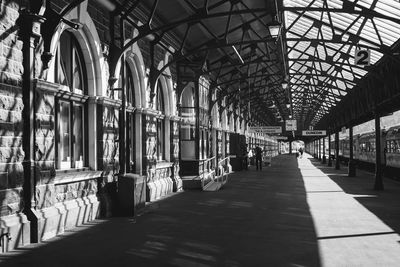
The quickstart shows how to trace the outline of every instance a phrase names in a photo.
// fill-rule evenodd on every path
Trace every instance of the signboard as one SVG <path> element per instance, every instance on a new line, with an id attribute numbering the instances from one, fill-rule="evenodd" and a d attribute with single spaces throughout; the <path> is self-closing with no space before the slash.
<path id="1" fill-rule="evenodd" d="M 286 136 L 280 136 L 276 137 L 276 140 L 288 140 L 288 137 Z"/>
<path id="2" fill-rule="evenodd" d="M 358 66 L 369 66 L 370 64 L 370 51 L 369 49 L 361 48 L 355 48 L 354 64 Z"/>
<path id="3" fill-rule="evenodd" d="M 286 126 L 285 124 L 286 131 L 296 131 L 297 129 L 297 121 L 295 120 L 286 120 Z"/>
<path id="4" fill-rule="evenodd" d="M 252 133 L 261 133 L 274 134 L 278 134 L 282 133 L 282 127 L 280 126 L 255 126 L 253 127 L 249 127 L 249 132 Z"/>
<path id="5" fill-rule="evenodd" d="M 302 135 L 305 136 L 326 136 L 326 130 L 304 130 L 306 131 L 302 131 Z"/>

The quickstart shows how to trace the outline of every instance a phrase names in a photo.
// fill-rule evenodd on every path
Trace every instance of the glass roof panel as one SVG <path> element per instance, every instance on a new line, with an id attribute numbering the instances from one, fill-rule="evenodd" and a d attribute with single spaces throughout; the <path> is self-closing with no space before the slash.
<path id="1" fill-rule="evenodd" d="M 356 47 L 370 50 L 370 65 L 376 64 L 384 55 L 383 50 L 387 52 L 390 47 L 400 39 L 400 1 L 388 0 L 350 0 L 346 1 L 340 0 L 283 0 L 283 6 L 291 9 L 284 12 L 285 22 L 288 29 L 286 36 L 288 40 L 287 47 L 289 62 L 289 80 L 294 83 L 291 91 L 296 92 L 305 90 L 295 83 L 316 83 L 320 81 L 318 88 L 329 90 L 331 95 L 346 95 L 346 90 L 351 90 L 355 85 L 355 79 L 360 79 L 369 72 L 362 66 L 356 66 L 354 59 Z M 307 94 L 292 94 L 293 103 L 302 103 L 303 97 L 312 97 Z M 314 113 L 316 119 L 324 112 L 329 110 L 321 109 Z M 313 74 L 312 78 L 308 80 L 307 73 Z M 330 97 L 325 97 L 324 101 L 331 102 Z"/>

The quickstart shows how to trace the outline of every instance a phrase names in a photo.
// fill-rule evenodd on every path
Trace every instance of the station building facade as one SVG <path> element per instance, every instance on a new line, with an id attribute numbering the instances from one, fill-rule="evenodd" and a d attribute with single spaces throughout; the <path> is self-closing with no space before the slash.
<path id="1" fill-rule="evenodd" d="M 158 79 L 153 89 L 149 85 L 149 70 L 152 64 L 161 70 L 171 59 L 171 54 L 161 46 L 156 46 L 154 52 L 150 51 L 150 40 L 142 39 L 130 46 L 116 66 L 115 77 L 110 77 L 109 56 L 112 38 L 109 33 L 109 11 L 94 1 L 83 1 L 64 15 L 65 20 L 82 25 L 76 29 L 67 23 L 60 22 L 46 44 L 39 30 L 46 22 L 30 25 L 26 7 L 30 1 L 1 1 L 0 32 L 0 133 L 0 234 L 8 234 L 3 236 L 3 251 L 48 239 L 68 229 L 100 217 L 112 216 L 124 212 L 123 207 L 133 208 L 127 202 L 143 204 L 182 189 L 185 177 L 219 175 L 217 170 L 229 172 L 232 168 L 230 160 L 232 138 L 246 138 L 251 145 L 265 143 L 267 139 L 263 135 L 247 134 L 247 122 L 237 107 L 226 98 L 218 99 L 218 87 L 211 90 L 209 78 L 205 75 L 186 78 L 175 64 L 170 64 Z M 68 1 L 51 1 L 53 11 L 62 12 Z M 125 28 L 125 34 L 134 37 L 136 33 L 134 29 Z M 271 155 L 276 147 L 271 139 Z M 44 53 L 47 44 L 51 54 Z M 121 88 L 125 88 L 125 94 L 123 98 Z M 121 170 L 121 157 L 125 161 Z M 126 195 L 121 197 L 123 189 Z"/>

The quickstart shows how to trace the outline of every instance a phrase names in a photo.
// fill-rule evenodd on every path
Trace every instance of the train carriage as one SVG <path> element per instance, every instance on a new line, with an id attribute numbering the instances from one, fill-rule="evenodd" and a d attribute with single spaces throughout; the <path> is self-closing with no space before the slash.
<path id="1" fill-rule="evenodd" d="M 385 146 L 385 151 L 386 165 L 389 167 L 400 168 L 400 126 L 396 126 L 389 128 L 386 135 Z"/>
<path id="2" fill-rule="evenodd" d="M 358 144 L 357 155 L 355 158 L 360 161 L 374 164 L 376 159 L 375 155 L 376 151 L 376 149 L 375 132 L 371 132 L 362 134 L 358 137 Z M 381 161 L 384 166 L 385 163 L 385 159 L 384 155 L 385 147 L 385 133 L 382 129 L 381 134 Z"/>

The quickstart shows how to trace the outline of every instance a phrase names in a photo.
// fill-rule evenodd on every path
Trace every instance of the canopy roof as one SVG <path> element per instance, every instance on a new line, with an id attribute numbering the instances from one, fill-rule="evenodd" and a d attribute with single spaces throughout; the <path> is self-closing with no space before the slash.
<path id="1" fill-rule="evenodd" d="M 285 34 L 289 69 L 288 73 L 292 95 L 293 111 L 295 118 L 303 123 L 303 127 L 314 125 L 338 103 L 372 68 L 368 66 L 360 66 L 355 64 L 355 49 L 366 49 L 370 51 L 370 64 L 374 65 L 385 55 L 389 57 L 393 56 L 392 48 L 400 37 L 400 2 L 391 0 L 357 0 L 353 1 L 343 0 L 284 0 L 283 6 L 286 28 Z"/>
<path id="2" fill-rule="evenodd" d="M 120 16 L 126 18 L 130 16 L 148 24 L 148 27 L 140 27 L 132 20 L 126 20 L 139 30 L 139 35 L 145 36 L 154 35 L 160 44 L 171 43 L 173 48 L 163 47 L 170 50 L 173 62 L 187 61 L 191 62 L 205 60 L 208 69 L 203 73 L 211 78 L 211 90 L 217 90 L 219 98 L 227 97 L 228 102 L 240 108 L 245 117 L 254 125 L 276 125 L 293 116 L 298 122 L 298 128 L 305 129 L 315 125 L 354 89 L 367 74 L 375 75 L 372 69 L 384 57 L 399 58 L 393 51 L 400 37 L 400 2 L 392 0 L 149 0 L 96 0 L 100 2 L 111 2 L 116 5 Z M 356 49 L 370 51 L 370 66 L 362 66 L 354 64 Z M 272 36 L 269 27 L 277 21 L 282 23 L 281 35 L 277 39 Z M 281 86 L 284 82 L 290 83 L 286 90 Z"/>

